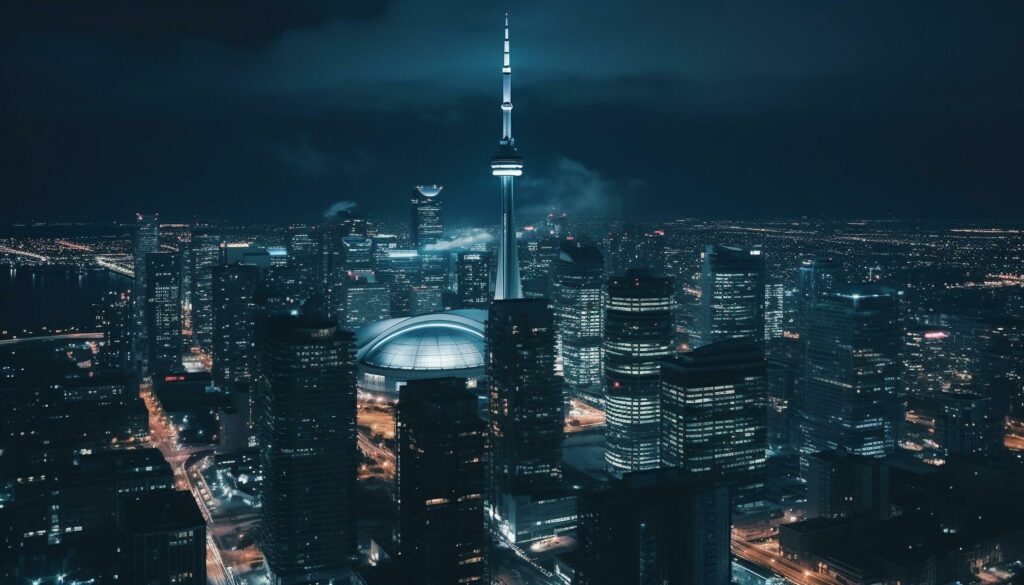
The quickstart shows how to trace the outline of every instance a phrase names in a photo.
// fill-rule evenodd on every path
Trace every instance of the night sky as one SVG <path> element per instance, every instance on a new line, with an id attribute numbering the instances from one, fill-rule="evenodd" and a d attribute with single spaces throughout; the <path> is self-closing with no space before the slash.
<path id="1" fill-rule="evenodd" d="M 498 186 L 487 165 L 500 133 L 501 16 L 511 12 L 514 130 L 527 173 L 517 186 L 520 207 L 527 216 L 554 206 L 574 214 L 672 214 L 740 218 L 791 216 L 1024 218 L 1024 1 L 972 1 L 597 2 L 582 0 L 531 2 L 132 0 L 13 0 L 0 9 L 2 62 L 0 172 L 4 216 L 12 219 L 127 220 L 137 210 L 157 210 L 166 218 L 202 217 L 248 221 L 309 220 L 335 201 L 352 200 L 369 212 L 405 212 L 412 184 L 444 182 L 452 219 L 489 221 L 498 214 Z"/>

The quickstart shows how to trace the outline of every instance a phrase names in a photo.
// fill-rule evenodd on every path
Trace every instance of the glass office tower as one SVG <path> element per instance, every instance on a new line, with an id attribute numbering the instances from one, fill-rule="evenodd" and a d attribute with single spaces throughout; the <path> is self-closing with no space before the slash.
<path id="1" fill-rule="evenodd" d="M 563 240 L 554 264 L 553 277 L 553 305 L 555 313 L 557 342 L 562 364 L 564 378 L 571 392 L 600 397 L 603 379 L 603 338 L 605 322 L 604 293 L 604 257 L 595 245 L 582 243 L 578 240 Z"/>
<path id="2" fill-rule="evenodd" d="M 734 486 L 733 501 L 739 507 L 752 507 L 763 502 L 764 496 L 767 441 L 766 428 L 766 362 L 760 346 L 752 340 L 734 339 L 708 345 L 680 354 L 662 362 L 661 427 L 661 457 L 663 466 L 682 468 L 693 473 L 728 482 Z"/>
<path id="3" fill-rule="evenodd" d="M 900 356 L 902 342 L 897 291 L 880 285 L 839 286 L 821 296 L 809 307 L 803 340 L 806 353 L 804 384 L 802 452 L 806 454 L 827 450 L 839 450 L 859 455 L 880 457 L 893 453 L 898 440 L 897 436 L 903 414 L 900 386 L 902 378 Z"/>
<path id="4" fill-rule="evenodd" d="M 653 469 L 659 465 L 659 437 L 660 361 L 672 353 L 673 316 L 672 305 L 672 283 L 670 279 L 655 277 L 646 269 L 631 269 L 623 276 L 612 277 L 608 282 L 604 347 L 605 351 L 606 433 L 606 463 L 617 473 Z"/>
<path id="5" fill-rule="evenodd" d="M 701 295 L 698 323 L 699 345 L 705 345 L 733 338 L 745 338 L 763 342 L 765 335 L 765 294 L 766 262 L 761 250 L 708 244 L 702 254 Z"/>

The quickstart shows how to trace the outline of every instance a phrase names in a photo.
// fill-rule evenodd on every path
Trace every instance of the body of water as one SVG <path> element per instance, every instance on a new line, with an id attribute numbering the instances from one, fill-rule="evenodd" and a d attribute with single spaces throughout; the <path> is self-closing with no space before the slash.
<path id="1" fill-rule="evenodd" d="M 132 279 L 104 270 L 92 270 L 82 273 L 72 268 L 47 266 L 43 267 L 17 267 L 1 266 L 0 271 L 0 338 L 29 333 L 39 334 L 44 326 L 51 330 L 73 328 L 91 330 L 95 325 L 93 305 L 108 291 L 128 291 L 132 284 Z"/>

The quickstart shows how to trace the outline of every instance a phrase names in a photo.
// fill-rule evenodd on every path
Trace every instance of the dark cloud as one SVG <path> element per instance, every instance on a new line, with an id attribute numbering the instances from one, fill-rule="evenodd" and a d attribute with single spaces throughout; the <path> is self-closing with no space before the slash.
<path id="1" fill-rule="evenodd" d="M 578 206 L 572 190 L 629 197 L 631 211 L 740 215 L 1021 215 L 1018 143 L 1024 129 L 1023 2 L 957 2 L 608 2 L 570 1 L 511 5 L 516 134 L 528 168 L 520 193 L 525 206 L 576 205 L 579 214 L 606 209 L 608 204 Z M 403 210 L 411 184 L 444 182 L 452 214 L 492 220 L 497 193 L 486 164 L 499 130 L 498 109 L 501 5 L 467 0 L 444 3 L 402 1 L 311 2 L 232 1 L 73 2 L 52 0 L 3 4 L 0 170 L 7 212 L 16 217 L 124 217 L 143 206 L 182 218 L 197 214 L 257 219 L 314 217 L 334 201 L 352 199 L 370 211 Z"/>

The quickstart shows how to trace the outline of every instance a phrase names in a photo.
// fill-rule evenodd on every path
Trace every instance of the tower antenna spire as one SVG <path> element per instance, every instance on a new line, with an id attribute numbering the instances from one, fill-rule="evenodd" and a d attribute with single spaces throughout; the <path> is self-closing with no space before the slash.
<path id="1" fill-rule="evenodd" d="M 513 178 L 522 175 L 523 161 L 517 151 L 514 139 L 512 135 L 511 116 L 513 107 L 511 99 L 511 75 L 508 13 L 505 14 L 502 77 L 502 133 L 497 151 L 491 160 L 492 175 L 499 177 L 501 186 L 502 200 L 501 232 L 498 248 L 498 265 L 494 298 L 497 300 L 522 298 L 522 289 L 519 269 L 516 233 L 514 214 Z"/>
<path id="2" fill-rule="evenodd" d="M 505 13 L 503 56 L 502 76 L 503 84 L 503 100 L 501 106 L 503 114 L 503 128 L 502 139 L 514 144 L 514 140 L 512 136 L 511 121 L 512 104 L 511 101 L 511 76 L 512 72 L 510 62 L 510 48 L 509 25 L 508 12 Z"/>

